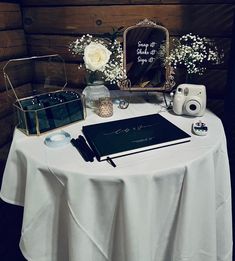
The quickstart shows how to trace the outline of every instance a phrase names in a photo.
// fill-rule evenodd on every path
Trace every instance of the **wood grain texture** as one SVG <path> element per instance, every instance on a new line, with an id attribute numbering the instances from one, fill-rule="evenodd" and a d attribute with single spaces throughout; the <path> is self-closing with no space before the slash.
<path id="1" fill-rule="evenodd" d="M 7 61 L 3 61 L 5 62 L 0 62 L 0 92 L 2 92 L 6 90 L 5 80 L 3 72 L 3 68 L 5 65 Z"/>
<path id="2" fill-rule="evenodd" d="M 168 4 L 177 4 L 175 3 L 182 4 L 206 4 L 211 3 L 209 4 L 217 3 L 226 4 L 226 3 L 230 4 L 234 4 L 235 2 L 235 0 L 161 0 L 161 3 Z M 152 2 L 155 0 L 147 0 L 146 1 L 142 1 L 142 4 L 144 2 Z M 131 0 L 134 1 L 140 1 L 142 0 Z"/>
<path id="3" fill-rule="evenodd" d="M 93 5 L 97 6 L 102 5 L 117 5 L 130 4 L 131 2 L 131 0 L 22 0 L 21 2 L 22 6 L 60 6 L 58 5 L 69 6 L 73 5 L 82 6 L 86 6 Z M 158 2 L 161 0 L 157 0 L 154 2 Z"/>
<path id="4" fill-rule="evenodd" d="M 27 35 L 27 40 L 29 55 L 35 55 L 56 54 L 60 54 L 66 61 L 70 61 L 83 62 L 83 58 L 80 56 L 76 55 L 72 55 L 72 54 L 69 50 L 69 44 L 73 41 L 80 37 L 73 36 L 61 35 Z"/>
<path id="5" fill-rule="evenodd" d="M 76 5 L 78 6 L 83 5 L 87 6 L 88 5 L 116 5 L 135 4 L 183 4 L 192 4 L 219 3 L 223 4 L 228 3 L 235 3 L 235 0 L 211 0 L 207 1 L 203 0 L 22 0 L 21 2 L 23 6 L 49 6 L 68 5 L 66 6 L 72 5 Z"/>
<path id="6" fill-rule="evenodd" d="M 0 30 L 3 30 L 21 28 L 22 26 L 22 17 L 20 8 L 19 4 L 13 3 L 6 3 L 0 2 Z"/>
<path id="7" fill-rule="evenodd" d="M 78 64 L 76 63 L 65 63 L 65 68 L 67 76 L 68 87 L 82 88 L 84 87 L 86 83 L 85 80 L 85 76 L 86 72 L 84 68 L 78 69 Z M 47 62 L 42 62 L 37 65 L 37 77 L 36 81 L 39 83 L 41 83 L 41 79 L 45 79 L 45 72 L 44 68 L 47 68 L 48 66 Z M 46 74 L 50 74 L 50 69 L 48 69 Z M 60 83 L 60 79 L 58 79 L 58 83 Z"/>
<path id="8" fill-rule="evenodd" d="M 207 99 L 207 109 L 211 110 L 214 113 L 220 118 L 222 119 L 224 116 L 224 101 L 221 97 L 221 99 L 217 98 L 219 99 Z"/>
<path id="9" fill-rule="evenodd" d="M 121 26 L 127 27 L 133 25 L 147 17 L 152 20 L 160 22 L 169 30 L 171 35 L 180 35 L 189 32 L 214 36 L 230 36 L 232 31 L 232 22 L 234 5 L 224 4 L 186 5 L 130 5 L 120 6 L 104 6 L 56 7 L 51 7 L 23 8 L 24 25 L 27 33 L 66 34 L 81 34 L 86 33 L 99 34 L 111 31 L 113 27 L 117 28 Z"/>
<path id="10" fill-rule="evenodd" d="M 9 93 L 5 92 L 1 92 L 0 95 L 0 105 L 1 103 L 0 110 L 0 119 L 4 118 L 6 115 L 14 113 L 13 112 L 13 104 L 16 100 L 14 95 L 10 92 Z M 16 91 L 23 97 L 27 97 L 27 96 L 31 95 L 31 84 L 27 83 L 28 84 L 21 85 L 16 87 Z"/>
<path id="11" fill-rule="evenodd" d="M 0 40 L 1 38 L 0 45 L 0 61 L 6 60 L 12 58 L 21 57 L 25 57 L 27 54 L 27 48 L 25 39 L 24 32 L 23 30 L 13 30 L 11 31 L 0 31 Z"/>
<path id="12" fill-rule="evenodd" d="M 70 43 L 80 37 L 61 35 L 28 35 L 27 38 L 28 47 L 29 55 L 32 56 L 36 55 L 55 54 L 59 54 L 67 61 L 71 61 L 76 62 L 83 63 L 83 59 L 82 56 L 70 54 L 72 53 L 69 50 L 69 43 Z M 224 61 L 221 67 L 223 68 L 227 68 L 228 61 L 230 52 L 231 41 L 230 38 L 212 38 L 212 40 L 214 40 L 216 45 L 219 49 L 223 51 L 224 55 Z M 172 37 L 170 41 L 171 43 L 173 38 L 175 38 L 176 37 Z"/>
<path id="13" fill-rule="evenodd" d="M 25 84 L 31 81 L 32 73 L 32 69 L 30 64 L 26 62 L 18 62 L 14 67 L 10 67 L 10 71 L 6 69 L 6 73 L 7 73 L 13 86 L 17 87 L 18 86 Z M 8 83 L 8 80 L 6 83 L 3 73 L 3 67 L 5 66 L 6 62 L 5 60 L 4 62 L 0 62 L 0 91 L 4 91 L 6 90 L 6 86 L 7 84 L 7 88 L 11 89 L 11 87 Z"/>
<path id="14" fill-rule="evenodd" d="M 227 70 L 221 69 L 208 69 L 204 75 L 200 77 L 199 82 L 200 83 L 205 85 L 207 89 L 207 93 L 209 98 L 220 98 L 224 97 L 225 83 L 226 83 L 227 75 Z M 78 67 L 77 63 L 65 63 L 65 65 L 67 73 L 68 87 L 83 89 L 86 85 L 85 77 L 85 73 L 86 73 L 84 68 L 80 69 L 78 69 Z M 43 72 L 43 68 L 47 67 L 46 63 L 41 63 L 39 68 L 38 66 L 38 82 L 40 82 L 40 78 L 44 78 Z M 185 75 L 183 75 L 181 71 L 178 78 L 177 76 L 177 83 L 183 83 L 185 80 Z"/>
<path id="15" fill-rule="evenodd" d="M 13 119 L 12 106 L 12 101 L 9 99 L 5 90 L 5 83 L 3 75 L 2 68 L 8 59 L 13 58 L 25 56 L 27 55 L 27 50 L 26 43 L 24 35 L 22 20 L 22 16 L 20 6 L 18 3 L 14 3 L 0 2 L 0 62 L 0 123 L 1 127 L 0 138 L 0 173 L 2 173 L 5 165 L 11 142 L 12 135 L 14 127 Z M 20 78 L 20 75 L 17 76 Z"/>
<path id="16" fill-rule="evenodd" d="M 226 84 L 227 80 L 227 70 L 221 69 L 208 69 L 203 75 L 198 77 L 197 83 L 205 85 L 206 87 L 207 94 L 208 98 L 213 99 L 223 99 L 225 95 Z M 176 77 L 175 78 L 177 85 L 183 83 L 188 82 L 184 79 L 186 79 L 185 74 L 182 70 L 178 70 L 176 73 Z"/>
<path id="17" fill-rule="evenodd" d="M 10 101 L 9 97 L 8 97 L 6 92 L 2 92 L 1 94 L 0 92 L 0 105 L 1 103 L 0 110 L 0 115 L 1 123 L 3 124 L 4 120 L 3 122 L 2 118 L 9 114 L 13 112 L 12 107 L 12 101 Z"/>

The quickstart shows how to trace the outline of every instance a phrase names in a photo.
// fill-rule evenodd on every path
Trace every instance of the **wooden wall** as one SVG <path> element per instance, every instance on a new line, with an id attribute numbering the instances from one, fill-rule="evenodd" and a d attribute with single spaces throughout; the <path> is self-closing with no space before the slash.
<path id="1" fill-rule="evenodd" d="M 208 97 L 215 99 L 220 99 L 224 97 L 227 76 L 228 60 L 230 49 L 233 19 L 233 15 L 235 8 L 235 0 L 116 0 L 21 0 L 21 4 L 5 2 L 0 2 L 0 115 L 0 167 L 4 165 L 11 139 L 13 127 L 11 103 L 8 102 L 5 90 L 4 78 L 2 73 L 2 69 L 7 60 L 14 57 L 20 57 L 36 55 L 54 54 L 59 53 L 65 58 L 69 84 L 81 89 L 84 85 L 84 72 L 77 69 L 77 64 L 81 62 L 81 58 L 72 56 L 68 49 L 68 44 L 73 40 L 86 33 L 101 35 L 121 26 L 127 27 L 135 24 L 145 18 L 161 23 L 169 29 L 171 38 L 181 36 L 182 34 L 191 32 L 215 39 L 219 46 L 223 48 L 225 53 L 225 63 L 220 66 L 210 68 L 204 76 L 204 81 L 207 87 Z M 16 82 L 19 87 L 27 83 L 27 70 L 23 67 L 19 67 L 16 76 Z"/>
<path id="2" fill-rule="evenodd" d="M 212 68 L 204 75 L 203 80 L 206 84 L 209 97 L 216 98 L 223 98 L 227 74 L 227 65 L 230 48 L 233 16 L 235 5 L 235 0 L 128 0 L 113 1 L 107 0 L 22 0 L 23 21 L 30 55 L 36 55 L 58 53 L 64 57 L 67 63 L 68 79 L 70 84 L 79 87 L 83 87 L 83 72 L 77 70 L 77 64 L 80 58 L 72 56 L 68 51 L 68 46 L 69 42 L 86 33 L 101 35 L 121 26 L 127 27 L 147 18 L 161 23 L 168 28 L 171 36 L 176 37 L 189 32 L 195 33 L 215 39 L 219 46 L 224 49 L 225 55 L 225 64 Z"/>
<path id="3" fill-rule="evenodd" d="M 12 107 L 11 103 L 8 99 L 5 89 L 5 84 L 2 69 L 8 59 L 18 57 L 27 56 L 27 49 L 25 37 L 23 28 L 22 19 L 22 15 L 20 5 L 16 3 L 4 2 L 0 2 L 0 174 L 2 173 L 8 153 L 11 141 L 14 126 L 12 114 Z"/>

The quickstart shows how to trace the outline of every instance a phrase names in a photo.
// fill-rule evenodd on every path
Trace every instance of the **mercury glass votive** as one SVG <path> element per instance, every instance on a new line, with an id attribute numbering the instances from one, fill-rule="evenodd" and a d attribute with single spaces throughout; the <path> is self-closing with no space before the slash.
<path id="1" fill-rule="evenodd" d="M 113 114 L 113 106 L 112 99 L 109 97 L 104 97 L 106 98 L 101 98 L 98 100 L 97 113 L 100 117 L 111 117 Z"/>

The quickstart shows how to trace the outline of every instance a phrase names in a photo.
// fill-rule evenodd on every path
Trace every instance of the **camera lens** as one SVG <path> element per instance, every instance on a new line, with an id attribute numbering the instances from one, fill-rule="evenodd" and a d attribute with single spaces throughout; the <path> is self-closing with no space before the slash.
<path id="1" fill-rule="evenodd" d="M 193 116 L 193 115 L 197 115 L 200 112 L 201 108 L 201 104 L 196 100 L 190 100 L 186 102 L 185 105 L 185 110 L 187 114 Z"/>
<path id="2" fill-rule="evenodd" d="M 197 106 L 195 104 L 191 104 L 189 107 L 191 111 L 192 110 L 193 111 L 197 109 Z"/>

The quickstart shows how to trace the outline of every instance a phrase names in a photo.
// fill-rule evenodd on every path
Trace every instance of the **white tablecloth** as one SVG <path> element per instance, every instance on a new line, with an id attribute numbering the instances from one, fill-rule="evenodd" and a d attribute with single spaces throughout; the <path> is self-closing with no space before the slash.
<path id="1" fill-rule="evenodd" d="M 48 148 L 43 144 L 46 134 L 39 137 L 27 137 L 16 128 L 4 175 L 1 191 L 2 200 L 14 204 L 24 206 L 22 233 L 20 245 L 23 254 L 28 260 L 37 261 L 192 261 L 232 261 L 232 230 L 230 177 L 226 145 L 226 139 L 221 121 L 208 110 L 206 114 L 200 119 L 208 124 L 209 132 L 207 136 L 203 137 L 192 135 L 191 142 L 158 149 L 115 159 L 116 169 L 106 162 L 85 162 L 73 146 L 69 145 L 59 149 Z M 89 112 L 86 120 L 64 128 L 73 137 L 77 137 L 81 132 L 81 127 L 86 124 L 154 113 L 159 111 L 159 105 L 139 103 L 130 105 L 127 110 L 115 109 L 114 116 L 104 120 L 95 114 Z M 191 123 L 199 119 L 182 116 L 176 116 L 168 112 L 160 113 L 187 132 L 191 134 Z"/>

